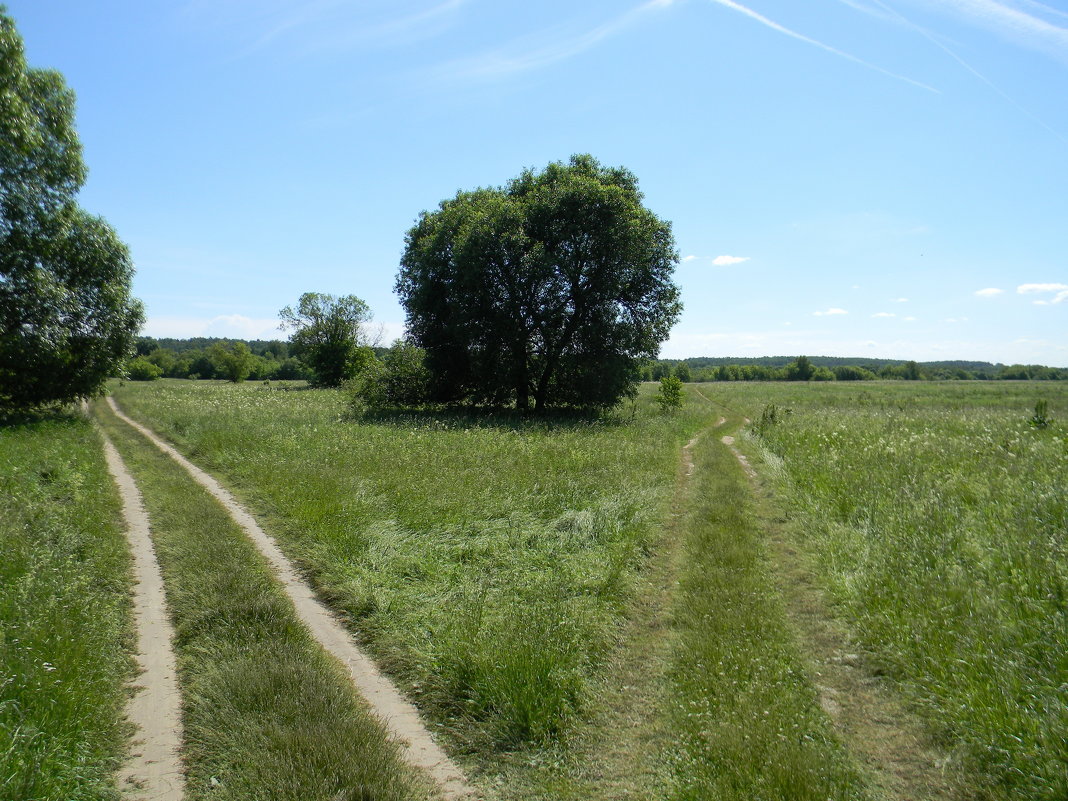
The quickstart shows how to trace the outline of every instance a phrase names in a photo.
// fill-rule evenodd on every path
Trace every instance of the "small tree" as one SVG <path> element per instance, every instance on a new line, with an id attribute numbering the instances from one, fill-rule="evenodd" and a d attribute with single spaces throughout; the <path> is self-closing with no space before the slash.
<path id="1" fill-rule="evenodd" d="M 373 357 L 365 328 L 371 319 L 370 309 L 364 301 L 353 295 L 339 297 L 321 293 L 304 293 L 295 308 L 288 306 L 280 311 L 283 330 L 291 329 L 291 352 L 307 364 L 314 374 L 313 383 L 319 386 L 338 386 L 344 381 L 355 376 Z"/>
<path id="2" fill-rule="evenodd" d="M 663 412 L 668 412 L 676 410 L 682 407 L 683 403 L 683 385 L 681 380 L 676 376 L 666 376 L 661 379 L 656 401 Z"/>
<path id="3" fill-rule="evenodd" d="M 691 381 L 691 371 L 688 365 L 684 362 L 680 362 L 675 368 L 674 373 L 676 377 L 678 377 L 681 382 L 688 383 Z"/>
<path id="4" fill-rule="evenodd" d="M 228 347 L 216 341 L 209 349 L 208 355 L 215 366 L 216 374 L 234 383 L 242 382 L 249 376 L 252 366 L 253 356 L 247 344 L 240 342 L 233 343 Z"/>
<path id="5" fill-rule="evenodd" d="M 815 368 L 807 357 L 802 355 L 798 357 L 795 361 L 786 366 L 786 380 L 793 381 L 807 381 L 811 379 L 815 371 Z"/>

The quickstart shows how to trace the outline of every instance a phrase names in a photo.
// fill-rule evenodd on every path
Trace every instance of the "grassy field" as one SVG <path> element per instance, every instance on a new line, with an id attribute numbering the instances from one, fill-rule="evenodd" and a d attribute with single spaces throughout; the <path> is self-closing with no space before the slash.
<path id="1" fill-rule="evenodd" d="M 36 421 L 0 427 L 0 730 L 0 798 L 18 801 L 25 799 L 61 799 L 73 801 L 117 798 L 111 777 L 126 747 L 120 724 L 124 694 L 123 683 L 130 676 L 129 558 L 119 516 L 118 500 L 105 467 L 99 438 L 85 418 L 57 416 Z"/>
<path id="2" fill-rule="evenodd" d="M 1068 797 L 1068 425 L 1068 387 L 1047 383 L 900 383 L 868 385 L 707 385 L 703 392 L 755 421 L 751 445 L 765 450 L 765 471 L 780 475 L 780 488 L 819 572 L 876 663 L 897 681 L 948 745 L 955 763 L 977 778 L 980 792 L 994 798 L 1061 799 Z M 1054 422 L 1044 430 L 1029 425 L 1036 401 L 1046 399 Z"/>
<path id="3" fill-rule="evenodd" d="M 341 393 L 266 386 L 173 381 L 117 387 L 118 402 L 223 478 L 246 500 L 373 652 L 485 782 L 499 778 L 498 796 L 519 799 L 609 798 L 621 786 L 649 798 L 871 798 L 880 794 L 820 708 L 807 649 L 785 608 L 762 520 L 788 513 L 782 530 L 825 588 L 869 665 L 887 677 L 941 738 L 966 795 L 999 799 L 1051 799 L 1066 797 L 1068 638 L 1065 631 L 1065 556 L 1068 391 L 1055 384 L 720 384 L 688 389 L 690 401 L 677 416 L 657 413 L 649 389 L 617 419 L 537 421 L 441 413 L 372 420 L 348 418 Z M 717 437 L 745 415 L 755 421 L 741 441 L 775 491 L 771 500 L 757 498 Z M 621 730 L 630 678 L 618 668 L 643 672 L 634 682 L 649 741 Z M 643 608 L 660 602 L 667 611 L 663 639 L 641 633 Z M 680 447 L 699 431 L 693 479 L 680 478 Z M 1028 421 L 1038 398 L 1047 399 L 1053 426 L 1037 430 Z M 634 774 L 630 779 L 605 783 L 605 769 Z M 617 657 L 629 647 L 646 648 L 628 662 Z M 730 418 L 725 428 L 709 433 L 721 412 Z"/>
<path id="4" fill-rule="evenodd" d="M 642 410 L 633 426 L 609 421 L 538 422 L 439 415 L 372 423 L 341 420 L 345 406 L 339 392 L 276 391 L 262 386 L 175 382 L 165 386 L 127 385 L 115 394 L 123 407 L 184 447 L 196 459 L 227 477 L 259 509 L 292 555 L 309 570 L 324 595 L 347 613 L 354 628 L 424 709 L 449 728 L 463 750 L 507 749 L 557 739 L 584 705 L 589 677 L 610 646 L 635 572 L 670 500 L 679 448 L 708 415 L 699 409 L 673 417 Z"/>

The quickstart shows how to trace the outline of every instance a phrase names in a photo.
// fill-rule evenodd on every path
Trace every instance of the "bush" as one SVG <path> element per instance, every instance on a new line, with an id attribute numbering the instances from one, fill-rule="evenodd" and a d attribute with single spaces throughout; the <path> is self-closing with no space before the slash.
<path id="1" fill-rule="evenodd" d="M 660 406 L 661 410 L 665 412 L 673 411 L 682 407 L 683 403 L 683 385 L 681 380 L 675 375 L 663 377 L 660 382 L 660 386 L 656 401 Z"/>
<path id="2" fill-rule="evenodd" d="M 357 413 L 386 408 L 423 406 L 428 401 L 430 375 L 425 365 L 425 350 L 403 340 L 397 340 L 380 360 L 372 358 L 355 378 L 346 384 L 349 391 L 351 408 Z"/>
<path id="3" fill-rule="evenodd" d="M 163 371 L 159 366 L 143 356 L 138 356 L 128 362 L 126 372 L 130 380 L 139 381 L 150 381 L 159 379 L 163 375 Z"/>

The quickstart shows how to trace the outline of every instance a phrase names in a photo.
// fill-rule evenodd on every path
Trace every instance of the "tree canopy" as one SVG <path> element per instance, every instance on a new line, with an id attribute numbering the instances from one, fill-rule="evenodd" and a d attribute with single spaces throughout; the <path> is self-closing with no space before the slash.
<path id="1" fill-rule="evenodd" d="M 521 410 L 559 406 L 609 408 L 635 389 L 643 360 L 654 358 L 681 310 L 679 291 L 670 278 L 678 258 L 669 224 L 644 207 L 635 176 L 624 168 L 606 168 L 590 155 L 578 155 L 566 163 L 555 162 L 539 173 L 527 169 L 504 187 L 461 192 L 432 212 L 423 212 L 407 236 L 396 289 L 407 314 L 408 336 L 425 351 L 433 401 L 514 404 Z"/>
<path id="2" fill-rule="evenodd" d="M 303 293 L 295 309 L 289 305 L 279 312 L 283 329 L 292 329 L 290 350 L 310 367 L 314 374 L 314 383 L 320 386 L 339 386 L 344 380 L 354 377 L 373 355 L 368 345 L 367 325 L 371 319 L 371 312 L 366 303 L 354 295 L 336 297 L 328 293 Z"/>
<path id="3" fill-rule="evenodd" d="M 143 320 L 140 303 L 129 295 L 133 266 L 127 249 L 106 222 L 83 211 L 74 200 L 86 173 L 74 124 L 74 96 L 57 71 L 28 68 L 23 43 L 10 16 L 0 6 L 0 409 L 27 409 L 85 398 L 98 392 L 108 376 L 119 371 L 133 347 L 135 335 Z"/>

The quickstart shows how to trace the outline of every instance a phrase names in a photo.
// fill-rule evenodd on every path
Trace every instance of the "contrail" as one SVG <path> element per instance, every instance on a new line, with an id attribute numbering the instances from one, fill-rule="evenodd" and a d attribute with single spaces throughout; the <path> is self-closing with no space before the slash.
<path id="1" fill-rule="evenodd" d="M 1023 106 L 966 61 L 950 48 L 940 41 L 923 27 L 914 23 L 882 0 L 870 0 L 907 26 L 918 32 L 925 38 L 944 52 L 1018 110 L 1063 141 L 1068 141 L 1066 136 L 1046 123 L 1032 112 Z"/>
<path id="2" fill-rule="evenodd" d="M 790 37 L 814 46 L 870 69 L 936 94 L 942 94 L 939 90 L 931 86 L 883 68 L 785 27 L 762 15 L 757 12 L 731 0 L 710 0 L 712 2 L 739 12 L 776 31 Z"/>

